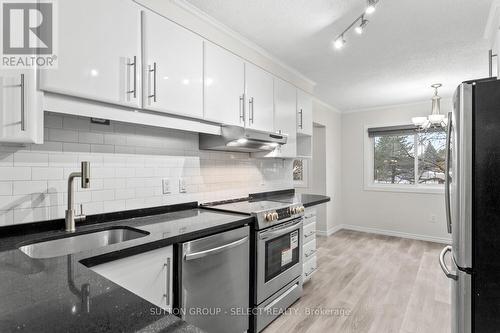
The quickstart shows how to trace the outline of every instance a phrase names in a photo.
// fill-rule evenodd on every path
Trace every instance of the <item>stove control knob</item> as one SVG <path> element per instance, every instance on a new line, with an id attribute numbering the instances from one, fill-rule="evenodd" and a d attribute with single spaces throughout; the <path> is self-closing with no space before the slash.
<path id="1" fill-rule="evenodd" d="M 274 212 L 273 215 L 273 221 L 278 221 L 279 217 L 279 216 L 277 212 Z"/>
<path id="2" fill-rule="evenodd" d="M 306 207 L 303 206 L 299 207 L 300 211 L 300 213 L 304 213 L 305 212 L 305 208 Z"/>
<path id="3" fill-rule="evenodd" d="M 265 215 L 264 213 L 264 218 L 266 221 L 271 222 L 273 217 L 272 214 L 273 213 L 266 213 Z"/>
<path id="4" fill-rule="evenodd" d="M 292 210 L 293 215 L 294 214 L 298 214 L 299 212 L 299 211 L 298 207 L 293 207 Z"/>

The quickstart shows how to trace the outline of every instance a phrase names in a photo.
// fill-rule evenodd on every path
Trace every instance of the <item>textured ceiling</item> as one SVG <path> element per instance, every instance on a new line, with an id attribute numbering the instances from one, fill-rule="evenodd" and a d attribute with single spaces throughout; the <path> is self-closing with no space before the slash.
<path id="1" fill-rule="evenodd" d="M 358 36 L 351 33 L 346 36 L 347 44 L 340 52 L 332 49 L 331 41 L 363 10 L 365 0 L 186 0 L 192 4 L 263 48 L 318 83 L 315 92 L 318 97 L 343 111 L 387 105 L 410 103 L 430 98 L 432 94 L 431 84 L 437 82 L 444 83 L 440 93 L 443 97 L 451 96 L 455 88 L 461 81 L 488 76 L 487 42 L 482 38 L 489 10 L 492 0 L 380 0 L 377 11 L 372 15 L 365 34 Z"/>

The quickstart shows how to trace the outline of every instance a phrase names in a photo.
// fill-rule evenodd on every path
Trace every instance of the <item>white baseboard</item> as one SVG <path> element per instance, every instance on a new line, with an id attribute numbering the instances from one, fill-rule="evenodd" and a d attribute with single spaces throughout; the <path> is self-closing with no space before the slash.
<path id="1" fill-rule="evenodd" d="M 324 231 L 316 230 L 316 234 L 319 236 L 327 237 L 330 236 L 339 231 L 342 230 L 342 225 L 337 225 L 331 228 L 326 231 Z"/>
<path id="2" fill-rule="evenodd" d="M 329 236 L 341 230 L 350 230 L 369 233 L 398 237 L 426 241 L 444 244 L 451 244 L 451 238 L 437 237 L 425 235 L 415 234 L 396 231 L 379 229 L 375 228 L 365 227 L 353 225 L 342 224 L 329 229 L 327 232 L 317 231 L 317 234 L 321 236 Z"/>

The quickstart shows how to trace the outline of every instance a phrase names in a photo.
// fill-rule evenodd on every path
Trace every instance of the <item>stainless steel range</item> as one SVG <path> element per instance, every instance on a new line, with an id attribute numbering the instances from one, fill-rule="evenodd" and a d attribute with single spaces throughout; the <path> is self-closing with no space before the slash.
<path id="1" fill-rule="evenodd" d="M 301 297 L 302 291 L 302 230 L 304 207 L 299 203 L 285 203 L 267 200 L 260 200 L 254 201 L 247 198 L 231 201 L 212 203 L 203 206 L 207 208 L 231 212 L 244 213 L 254 216 L 256 220 L 254 237 L 254 267 L 253 282 L 254 290 L 252 302 L 253 326 L 251 331 L 260 332 L 297 300 Z"/>

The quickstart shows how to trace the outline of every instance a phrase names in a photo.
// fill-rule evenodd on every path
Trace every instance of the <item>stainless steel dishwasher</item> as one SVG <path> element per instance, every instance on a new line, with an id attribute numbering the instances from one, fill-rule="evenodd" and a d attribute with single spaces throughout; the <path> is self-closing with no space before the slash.
<path id="1" fill-rule="evenodd" d="M 181 244 L 182 257 L 181 268 L 181 292 L 180 303 L 181 315 L 184 320 L 210 333 L 232 333 L 246 332 L 249 328 L 249 319 L 247 311 L 249 303 L 249 226 L 233 230 Z"/>

